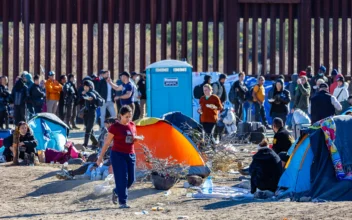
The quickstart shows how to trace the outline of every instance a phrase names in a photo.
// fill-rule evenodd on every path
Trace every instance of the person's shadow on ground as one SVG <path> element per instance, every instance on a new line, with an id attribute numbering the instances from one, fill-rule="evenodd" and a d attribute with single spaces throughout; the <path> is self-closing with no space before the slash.
<path id="1" fill-rule="evenodd" d="M 91 181 L 88 180 L 76 180 L 72 181 L 58 181 L 49 183 L 37 189 L 33 192 L 26 195 L 26 196 L 35 197 L 41 196 L 44 195 L 48 195 L 53 194 L 66 192 L 71 190 L 79 186 L 87 183 Z"/>

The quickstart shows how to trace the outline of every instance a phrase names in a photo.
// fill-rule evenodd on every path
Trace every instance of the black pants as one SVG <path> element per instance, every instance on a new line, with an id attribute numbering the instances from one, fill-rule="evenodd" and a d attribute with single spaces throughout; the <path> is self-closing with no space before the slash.
<path id="1" fill-rule="evenodd" d="M 65 122 L 69 127 L 70 125 L 71 118 L 73 114 L 74 104 L 72 103 L 68 103 L 66 107 L 66 113 Z"/>
<path id="2" fill-rule="evenodd" d="M 4 129 L 3 125 L 5 124 L 5 129 L 8 129 L 9 127 L 9 115 L 7 109 L 6 109 L 2 111 L 0 111 L 0 128 L 3 129 Z"/>
<path id="3" fill-rule="evenodd" d="M 86 128 L 85 133 L 84 146 L 88 146 L 89 137 L 93 143 L 93 145 L 97 145 L 98 143 L 98 142 L 94 136 L 93 133 L 93 127 L 95 122 L 96 114 L 96 109 L 92 108 L 89 108 L 84 114 L 84 123 Z"/>
<path id="4" fill-rule="evenodd" d="M 265 108 L 264 110 L 264 105 L 259 103 L 260 102 L 254 102 L 255 110 L 255 120 L 256 122 L 260 122 L 261 121 L 260 118 L 262 119 L 262 122 L 264 126 L 267 126 L 268 124 L 266 117 Z"/>
<path id="5" fill-rule="evenodd" d="M 213 134 L 214 128 L 216 124 L 216 123 L 203 122 L 202 124 L 204 132 L 205 132 L 206 137 L 211 138 L 213 137 Z"/>
<path id="6" fill-rule="evenodd" d="M 242 117 L 243 111 L 243 105 L 237 98 L 235 101 L 235 112 L 236 116 L 241 120 L 236 120 L 237 123 L 244 118 Z"/>
<path id="7" fill-rule="evenodd" d="M 65 103 L 63 101 L 59 101 L 58 110 L 58 114 L 60 119 L 63 121 L 65 120 L 65 113 L 66 115 L 65 107 Z"/>
<path id="8" fill-rule="evenodd" d="M 139 119 L 141 114 L 140 109 L 140 103 L 138 102 L 134 102 L 135 108 L 133 117 L 133 121 L 137 120 Z"/>
<path id="9" fill-rule="evenodd" d="M 32 103 L 27 103 L 27 105 L 26 103 L 29 114 L 29 118 L 33 117 L 35 113 L 35 111 L 34 107 Z"/>
<path id="10" fill-rule="evenodd" d="M 24 106 L 16 105 L 14 107 L 14 113 L 15 125 L 17 126 L 20 121 L 25 121 L 25 108 Z"/>
<path id="11" fill-rule="evenodd" d="M 120 100 L 118 100 L 116 101 L 117 111 L 117 115 L 118 115 L 120 110 L 122 106 Z"/>
<path id="12" fill-rule="evenodd" d="M 36 105 L 38 106 L 34 106 L 35 115 L 36 114 L 43 112 L 42 111 L 43 106 L 41 105 Z"/>

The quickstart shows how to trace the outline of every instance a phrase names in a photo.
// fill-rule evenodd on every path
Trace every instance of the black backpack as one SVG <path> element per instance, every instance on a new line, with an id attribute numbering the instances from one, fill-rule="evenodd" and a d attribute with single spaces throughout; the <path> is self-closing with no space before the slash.
<path id="1" fill-rule="evenodd" d="M 253 92 L 254 86 L 252 87 L 247 91 L 245 95 L 246 97 L 246 101 L 253 102 Z"/>
<path id="2" fill-rule="evenodd" d="M 98 92 L 94 91 L 95 96 L 96 94 L 95 104 L 97 107 L 101 107 L 105 104 L 105 100 L 102 98 Z"/>
<path id="3" fill-rule="evenodd" d="M 229 100 L 232 104 L 236 104 L 235 103 L 237 97 L 236 90 L 234 84 L 233 84 L 230 90 L 229 95 Z"/>
<path id="4" fill-rule="evenodd" d="M 195 99 L 199 99 L 204 95 L 203 90 L 203 84 L 200 84 L 196 86 L 193 91 L 194 97 Z"/>

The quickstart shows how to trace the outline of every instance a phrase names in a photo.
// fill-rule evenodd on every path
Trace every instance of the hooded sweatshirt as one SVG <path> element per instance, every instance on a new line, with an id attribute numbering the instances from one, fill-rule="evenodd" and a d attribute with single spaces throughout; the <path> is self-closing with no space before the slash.
<path id="1" fill-rule="evenodd" d="M 26 85 L 28 88 L 29 90 L 31 88 L 34 83 L 32 76 L 30 73 L 26 73 L 25 75 L 26 81 L 27 79 Z"/>
<path id="2" fill-rule="evenodd" d="M 295 99 L 294 108 L 295 109 L 297 108 L 302 110 L 303 111 L 308 111 L 309 103 L 309 101 L 311 90 L 310 86 L 308 82 L 304 83 L 306 84 L 299 84 L 297 87 L 297 91 Z"/>
<path id="3" fill-rule="evenodd" d="M 329 92 L 330 94 L 334 94 L 335 89 L 338 85 L 337 82 L 338 78 L 342 76 L 343 78 L 343 75 L 342 74 L 338 74 L 332 79 L 334 79 L 332 84 L 330 85 Z"/>
<path id="4" fill-rule="evenodd" d="M 340 87 L 337 87 L 334 89 L 333 96 L 335 96 L 339 102 L 342 102 L 348 99 L 349 95 L 348 89 L 348 85 L 349 84 L 345 83 Z"/>
<path id="5" fill-rule="evenodd" d="M 284 89 L 284 82 L 282 79 L 278 79 L 275 84 L 272 91 L 272 97 L 269 97 L 269 102 L 271 105 L 271 109 L 270 113 L 272 117 L 273 113 L 282 114 L 287 114 L 288 112 L 288 104 L 290 103 L 291 99 L 290 93 L 288 90 Z M 280 83 L 282 87 L 280 91 L 278 91 L 276 87 L 276 83 Z"/>

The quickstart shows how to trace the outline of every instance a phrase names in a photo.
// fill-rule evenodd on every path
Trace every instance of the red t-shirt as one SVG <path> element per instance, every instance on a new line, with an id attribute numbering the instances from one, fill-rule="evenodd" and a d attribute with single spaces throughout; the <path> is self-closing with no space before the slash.
<path id="1" fill-rule="evenodd" d="M 118 122 L 117 122 L 110 127 L 108 132 L 114 135 L 113 141 L 114 141 L 112 149 L 112 151 L 121 152 L 119 153 L 133 154 L 135 153 L 134 148 L 134 137 L 136 134 L 136 127 L 134 123 L 132 122 L 126 125 L 124 125 Z"/>

